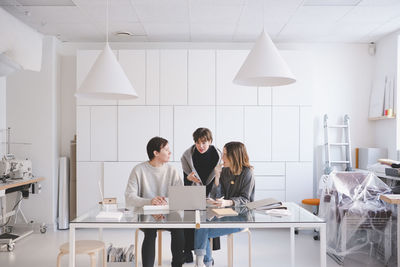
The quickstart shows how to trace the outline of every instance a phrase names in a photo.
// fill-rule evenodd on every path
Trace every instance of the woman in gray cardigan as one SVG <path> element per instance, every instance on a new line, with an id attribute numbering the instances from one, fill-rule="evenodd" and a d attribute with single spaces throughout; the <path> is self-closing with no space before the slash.
<path id="1" fill-rule="evenodd" d="M 184 174 L 184 185 L 202 185 L 206 186 L 206 196 L 208 197 L 212 188 L 215 175 L 214 169 L 221 162 L 221 152 L 215 147 L 211 145 L 213 140 L 211 131 L 206 128 L 197 128 L 193 134 L 193 139 L 195 144 L 188 148 L 181 157 L 181 161 Z M 187 263 L 193 262 L 193 257 L 192 253 L 194 242 L 194 229 L 184 229 L 185 237 L 185 247 L 184 251 L 185 259 Z M 220 247 L 220 242 L 218 237 L 217 239 L 213 239 L 213 249 L 217 251 Z"/>
<path id="2" fill-rule="evenodd" d="M 223 161 L 224 168 L 220 165 L 217 166 L 215 170 L 216 174 L 210 196 L 215 199 L 216 199 L 215 204 L 221 207 L 234 206 L 236 207 L 245 205 L 246 203 L 254 201 L 255 187 L 255 182 L 252 169 L 249 163 L 248 155 L 244 144 L 237 142 L 230 142 L 224 146 L 222 159 Z M 210 246 L 208 239 L 222 236 L 241 231 L 243 229 L 237 228 L 228 228 L 222 229 L 214 228 L 201 228 L 195 230 L 195 241 L 194 245 L 196 258 L 196 267 L 211 266 L 213 263 Z"/>

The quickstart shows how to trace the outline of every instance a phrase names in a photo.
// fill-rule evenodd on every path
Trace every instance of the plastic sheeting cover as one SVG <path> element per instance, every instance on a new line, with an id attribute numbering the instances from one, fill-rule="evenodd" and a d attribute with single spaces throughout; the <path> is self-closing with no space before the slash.
<path id="1" fill-rule="evenodd" d="M 365 253 L 371 256 L 377 257 L 386 264 L 391 256 L 391 243 L 392 213 L 390 205 L 380 200 L 378 196 L 391 192 L 391 188 L 371 172 L 333 172 L 329 175 L 322 175 L 319 185 L 320 204 L 319 216 L 325 218 L 327 225 L 327 252 L 341 262 L 346 255 L 357 253 Z"/>

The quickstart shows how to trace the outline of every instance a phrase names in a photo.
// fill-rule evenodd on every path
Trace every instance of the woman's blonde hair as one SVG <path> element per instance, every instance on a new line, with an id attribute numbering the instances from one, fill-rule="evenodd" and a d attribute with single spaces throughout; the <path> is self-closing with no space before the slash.
<path id="1" fill-rule="evenodd" d="M 244 167 L 252 168 L 252 167 L 249 162 L 249 159 L 246 148 L 244 144 L 240 142 L 230 142 L 224 145 L 224 147 L 226 151 L 226 155 L 230 163 L 230 168 L 231 172 L 235 175 L 239 175 L 242 171 Z"/>

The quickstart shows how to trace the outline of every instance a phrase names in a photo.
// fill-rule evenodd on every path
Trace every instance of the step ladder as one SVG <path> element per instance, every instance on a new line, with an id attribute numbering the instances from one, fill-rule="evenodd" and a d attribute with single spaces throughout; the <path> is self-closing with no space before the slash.
<path id="1" fill-rule="evenodd" d="M 350 117 L 346 114 L 344 117 L 344 125 L 328 125 L 328 116 L 326 113 L 324 116 L 324 135 L 325 145 L 324 143 L 325 149 L 325 166 L 324 173 L 329 175 L 332 171 L 334 165 L 341 165 L 341 166 L 345 165 L 345 171 L 352 171 L 351 149 L 350 134 Z M 338 142 L 334 143 L 329 141 L 329 129 L 344 130 L 344 136 L 345 142 Z M 331 148 L 333 147 L 345 148 L 345 160 L 331 160 Z"/>

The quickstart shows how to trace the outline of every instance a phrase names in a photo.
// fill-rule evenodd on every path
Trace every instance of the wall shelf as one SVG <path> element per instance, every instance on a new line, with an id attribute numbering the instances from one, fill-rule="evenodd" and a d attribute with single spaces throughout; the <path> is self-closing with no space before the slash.
<path id="1" fill-rule="evenodd" d="M 369 120 L 381 120 L 390 119 L 394 119 L 397 117 L 395 116 L 382 116 L 378 117 L 370 117 Z"/>

